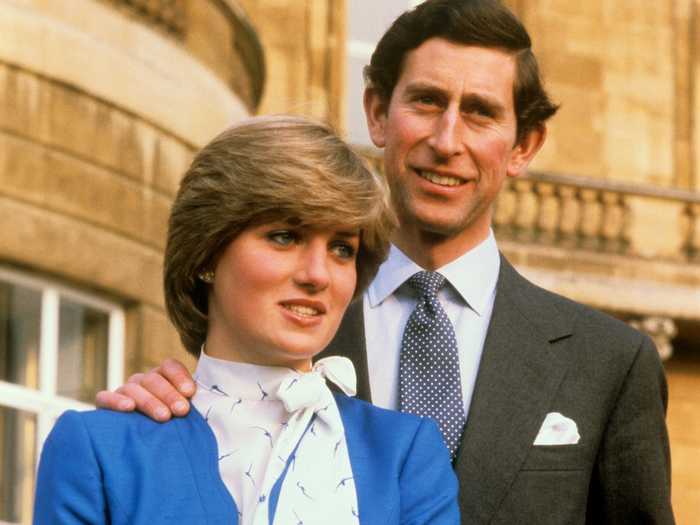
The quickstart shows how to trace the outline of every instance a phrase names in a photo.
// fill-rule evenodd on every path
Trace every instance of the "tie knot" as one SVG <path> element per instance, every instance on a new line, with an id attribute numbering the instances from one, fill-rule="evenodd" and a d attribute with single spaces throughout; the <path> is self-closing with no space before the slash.
<path id="1" fill-rule="evenodd" d="M 408 282 L 410 286 L 414 288 L 420 295 L 430 297 L 435 297 L 438 291 L 444 283 L 445 277 L 438 272 L 426 271 L 420 271 L 409 278 Z"/>

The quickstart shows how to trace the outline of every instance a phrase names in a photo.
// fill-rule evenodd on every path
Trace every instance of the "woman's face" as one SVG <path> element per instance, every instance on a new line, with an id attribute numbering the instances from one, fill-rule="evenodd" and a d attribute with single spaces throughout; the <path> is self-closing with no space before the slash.
<path id="1" fill-rule="evenodd" d="M 353 295 L 356 283 L 355 259 L 359 246 L 359 232 L 343 228 L 316 228 L 304 226 L 291 226 L 285 222 L 275 222 L 246 228 L 226 247 L 215 267 L 215 277 L 210 289 L 208 302 L 209 316 L 206 351 L 212 357 L 264 365 L 287 366 L 301 370 L 311 368 L 311 358 L 325 348 L 332 338 Z"/>

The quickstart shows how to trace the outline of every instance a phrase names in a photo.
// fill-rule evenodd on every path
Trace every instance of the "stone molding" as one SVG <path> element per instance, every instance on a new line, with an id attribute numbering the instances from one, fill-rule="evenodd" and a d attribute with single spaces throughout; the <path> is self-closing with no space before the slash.
<path id="1" fill-rule="evenodd" d="M 186 13 L 184 0 L 104 0 L 137 16 L 142 18 L 150 24 L 163 28 L 164 30 L 178 38 L 182 38 L 186 30 Z"/>
<path id="2" fill-rule="evenodd" d="M 202 6 L 205 1 L 215 7 L 220 17 L 224 18 L 229 26 L 227 36 L 213 45 L 230 48 L 218 51 L 219 56 L 234 55 L 238 60 L 223 60 L 224 64 L 216 64 L 224 69 L 222 78 L 245 102 L 250 112 L 255 112 L 260 103 L 265 82 L 265 55 L 258 35 L 242 7 L 235 0 L 102 0 L 152 27 L 161 29 L 187 47 L 189 42 L 196 40 L 206 40 L 210 46 L 213 40 L 202 34 L 207 29 L 197 24 L 191 24 L 190 13 L 197 8 L 202 12 Z M 242 76 L 239 65 L 245 69 L 246 74 Z M 194 47 L 190 49 L 196 56 L 198 49 Z"/>
<path id="3" fill-rule="evenodd" d="M 93 0 L 73 0 L 69 3 L 59 2 L 0 3 L 0 61 L 72 87 L 102 101 L 106 101 L 172 134 L 193 147 L 201 147 L 224 128 L 250 114 L 245 102 L 234 93 L 229 85 L 176 41 L 122 14 L 107 4 Z"/>
<path id="4" fill-rule="evenodd" d="M 663 361 L 670 359 L 673 353 L 672 339 L 676 336 L 678 331 L 675 323 L 673 319 L 666 317 L 651 316 L 638 319 L 633 319 L 628 322 L 632 327 L 649 335 L 655 343 L 659 355 Z"/>

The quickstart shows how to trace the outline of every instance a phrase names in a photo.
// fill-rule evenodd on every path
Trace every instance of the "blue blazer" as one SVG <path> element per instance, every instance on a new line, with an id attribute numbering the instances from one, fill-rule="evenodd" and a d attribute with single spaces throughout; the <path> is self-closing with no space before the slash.
<path id="1" fill-rule="evenodd" d="M 238 524 L 239 518 L 236 504 L 219 476 L 217 444 L 211 428 L 194 408 L 186 417 L 159 424 L 137 413 L 120 413 L 103 410 L 83 412 L 68 411 L 61 416 L 44 444 L 39 467 L 34 516 L 34 525 L 104 524 L 149 525 L 178 523 L 220 525 Z M 359 400 L 335 394 L 344 425 L 357 494 L 361 525 L 421 524 L 440 525 L 458 525 L 457 484 L 446 449 L 434 421 L 380 409 Z"/>

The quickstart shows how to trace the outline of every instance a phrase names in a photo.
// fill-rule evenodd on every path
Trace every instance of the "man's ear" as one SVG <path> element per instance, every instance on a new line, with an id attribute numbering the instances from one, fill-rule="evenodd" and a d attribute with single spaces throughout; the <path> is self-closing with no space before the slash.
<path id="1" fill-rule="evenodd" d="M 375 146 L 379 148 L 384 147 L 386 142 L 385 131 L 388 108 L 388 104 L 376 89 L 371 87 L 366 87 L 364 93 L 363 101 L 367 124 L 370 137 Z"/>
<path id="2" fill-rule="evenodd" d="M 507 175 L 511 177 L 516 177 L 525 173 L 529 164 L 541 148 L 545 141 L 547 133 L 546 126 L 543 124 L 531 130 L 514 146 L 507 168 Z"/>

